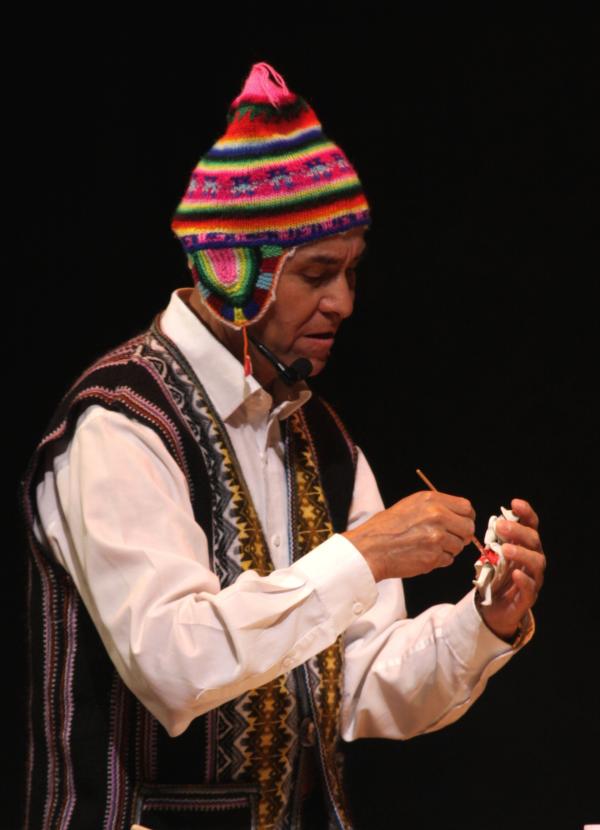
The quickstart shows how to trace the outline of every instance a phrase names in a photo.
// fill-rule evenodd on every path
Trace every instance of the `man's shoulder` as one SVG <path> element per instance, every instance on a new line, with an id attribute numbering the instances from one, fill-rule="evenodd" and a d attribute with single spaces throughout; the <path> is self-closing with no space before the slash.
<path id="1" fill-rule="evenodd" d="M 140 350 L 147 336 L 147 331 L 144 331 L 122 342 L 99 355 L 90 363 L 86 367 L 75 380 L 70 387 L 67 394 L 85 383 L 86 379 L 93 375 L 97 372 L 103 370 L 107 370 L 113 367 L 121 367 L 129 363 Z"/>
<path id="2" fill-rule="evenodd" d="M 57 440 L 60 446 L 70 435 L 80 417 L 91 407 L 97 406 L 135 416 L 136 409 L 145 408 L 144 401 L 148 400 L 148 406 L 154 406 L 160 396 L 160 387 L 157 374 L 147 356 L 151 329 L 147 329 L 109 349 L 93 360 L 73 381 L 57 405 L 38 448 Z"/>

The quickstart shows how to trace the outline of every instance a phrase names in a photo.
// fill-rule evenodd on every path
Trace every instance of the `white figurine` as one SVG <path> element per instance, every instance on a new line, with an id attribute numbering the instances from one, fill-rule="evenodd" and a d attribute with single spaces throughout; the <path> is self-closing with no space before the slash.
<path id="1" fill-rule="evenodd" d="M 499 516 L 491 516 L 488 523 L 488 528 L 484 538 L 485 550 L 475 564 L 476 578 L 473 582 L 482 600 L 481 605 L 490 606 L 492 599 L 492 593 L 497 591 L 510 571 L 508 564 L 502 552 L 502 544 L 505 540 L 496 532 L 496 523 Z M 509 521 L 519 521 L 519 517 L 514 514 L 511 510 L 501 507 L 502 517 Z"/>

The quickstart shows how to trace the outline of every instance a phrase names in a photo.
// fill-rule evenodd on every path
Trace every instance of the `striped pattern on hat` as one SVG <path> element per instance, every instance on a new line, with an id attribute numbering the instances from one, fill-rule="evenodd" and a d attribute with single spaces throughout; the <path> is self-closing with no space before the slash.
<path id="1" fill-rule="evenodd" d="M 172 227 L 187 252 L 203 248 L 280 244 L 285 247 L 314 240 L 369 222 L 368 205 L 356 172 L 341 149 L 326 137 L 312 108 L 301 98 L 290 92 L 281 77 L 266 64 L 257 64 L 253 68 L 241 94 L 232 104 L 226 133 L 198 163 L 192 174 L 188 188 L 174 216 Z"/>

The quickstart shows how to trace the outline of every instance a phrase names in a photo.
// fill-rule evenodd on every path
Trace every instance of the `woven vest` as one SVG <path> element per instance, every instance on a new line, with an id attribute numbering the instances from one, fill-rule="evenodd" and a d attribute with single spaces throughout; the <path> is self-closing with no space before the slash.
<path id="1" fill-rule="evenodd" d="M 271 830 L 297 827 L 299 803 L 300 727 L 309 716 L 314 724 L 321 775 L 332 827 L 350 828 L 343 798 L 336 749 L 341 691 L 342 653 L 340 639 L 301 667 L 194 720 L 183 735 L 173 739 L 122 683 L 70 578 L 33 534 L 36 486 L 56 456 L 66 449 L 78 417 L 93 403 L 122 412 L 155 430 L 186 477 L 195 518 L 208 536 L 211 567 L 225 588 L 249 567 L 266 576 L 273 568 L 263 532 L 227 434 L 196 374 L 155 322 L 148 331 L 105 355 L 80 377 L 63 400 L 31 462 L 24 483 L 24 507 L 31 552 L 29 574 L 30 731 L 25 827 L 32 830 L 117 830 L 136 822 L 155 830 L 183 828 L 251 828 Z M 332 409 L 314 396 L 283 423 L 294 561 L 346 526 L 354 479 L 356 450 Z"/>

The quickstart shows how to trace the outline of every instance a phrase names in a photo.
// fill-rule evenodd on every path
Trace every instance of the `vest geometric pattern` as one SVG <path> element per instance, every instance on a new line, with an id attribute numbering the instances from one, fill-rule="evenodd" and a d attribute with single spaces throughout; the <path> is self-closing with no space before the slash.
<path id="1" fill-rule="evenodd" d="M 336 758 L 342 670 L 341 638 L 304 665 L 195 719 L 183 735 L 173 739 L 124 685 L 111 662 L 69 576 L 34 537 L 35 487 L 55 456 L 65 449 L 80 414 L 93 403 L 117 410 L 153 428 L 186 476 L 195 517 L 208 536 L 211 566 L 224 588 L 250 567 L 264 576 L 274 569 L 258 517 L 225 429 L 192 368 L 155 322 L 147 332 L 105 355 L 80 377 L 63 400 L 30 465 L 24 484 L 24 506 L 31 551 L 29 588 L 30 656 L 29 738 L 25 827 L 32 830 L 128 829 L 134 821 L 152 828 L 217 827 L 279 830 L 296 826 L 301 793 L 297 785 L 302 755 L 299 737 L 300 724 L 309 716 L 314 724 L 322 782 L 332 827 L 349 828 Z M 336 532 L 345 529 L 353 486 L 356 450 L 336 416 L 325 403 L 315 397 L 283 422 L 292 534 L 291 547 L 294 561 Z"/>

